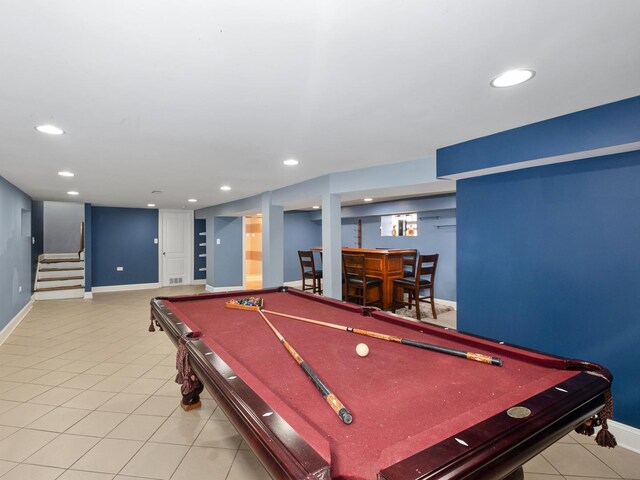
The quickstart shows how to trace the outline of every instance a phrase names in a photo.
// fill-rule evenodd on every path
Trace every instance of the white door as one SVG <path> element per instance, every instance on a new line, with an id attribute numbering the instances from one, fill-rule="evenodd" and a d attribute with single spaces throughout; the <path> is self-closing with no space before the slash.
<path id="1" fill-rule="evenodd" d="M 169 286 L 191 284 L 193 247 L 192 243 L 193 229 L 193 216 L 192 212 L 166 212 L 161 212 L 162 237 L 161 235 L 161 264 L 162 286 Z"/>

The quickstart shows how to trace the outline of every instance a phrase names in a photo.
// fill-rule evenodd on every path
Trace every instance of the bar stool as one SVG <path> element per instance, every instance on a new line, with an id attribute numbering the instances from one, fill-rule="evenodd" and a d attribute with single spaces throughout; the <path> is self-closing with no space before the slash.
<path id="1" fill-rule="evenodd" d="M 344 297 L 347 302 L 351 300 L 364 306 L 368 304 L 377 303 L 382 307 L 382 280 L 378 278 L 367 277 L 365 269 L 365 258 L 364 254 L 352 254 L 342 253 Z M 368 301 L 368 291 L 378 291 L 377 299 L 372 301 Z M 351 296 L 350 291 L 354 293 Z"/>
<path id="2" fill-rule="evenodd" d="M 323 274 L 321 269 L 316 269 L 314 260 L 313 251 L 304 251 L 300 250 L 298 253 L 302 275 L 302 291 L 311 290 L 313 293 L 322 294 L 322 290 L 321 281 Z M 306 280 L 311 280 L 311 284 L 307 286 Z"/>
<path id="3" fill-rule="evenodd" d="M 421 320 L 420 303 L 430 303 L 434 320 L 437 318 L 434 301 L 434 288 L 435 276 L 439 255 L 434 253 L 433 255 L 420 255 L 418 259 L 416 276 L 412 277 L 408 277 L 395 279 L 393 283 L 393 298 L 392 311 L 395 312 L 396 308 L 416 306 L 416 319 Z M 423 290 L 428 290 L 428 294 L 421 297 L 419 292 Z M 408 301 L 404 300 L 405 291 L 408 291 Z"/>

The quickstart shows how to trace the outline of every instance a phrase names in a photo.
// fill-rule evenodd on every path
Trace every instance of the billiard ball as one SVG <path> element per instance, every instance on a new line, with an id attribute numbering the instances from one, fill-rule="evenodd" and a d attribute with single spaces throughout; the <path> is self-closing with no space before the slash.
<path id="1" fill-rule="evenodd" d="M 358 356 L 362 357 L 366 357 L 369 353 L 369 349 L 367 345 L 363 343 L 361 343 L 356 346 L 356 352 Z"/>

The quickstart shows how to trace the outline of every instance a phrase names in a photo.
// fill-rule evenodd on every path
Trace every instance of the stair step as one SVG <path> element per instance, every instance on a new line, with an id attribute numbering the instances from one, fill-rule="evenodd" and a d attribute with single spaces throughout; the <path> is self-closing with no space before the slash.
<path id="1" fill-rule="evenodd" d="M 36 289 L 36 292 L 43 292 L 51 291 L 68 290 L 77 289 L 81 289 L 85 288 L 81 285 L 71 285 L 69 286 L 50 287 L 44 288 L 40 288 Z"/>
<path id="2" fill-rule="evenodd" d="M 42 264 L 47 264 L 64 263 L 81 262 L 82 260 L 81 259 L 76 257 L 77 258 L 47 258 L 40 260 L 41 265 Z"/>
<path id="3" fill-rule="evenodd" d="M 70 271 L 81 271 L 85 269 L 81 267 L 75 268 L 55 268 L 49 267 L 47 268 L 40 268 L 39 272 L 49 272 Z"/>
<path id="4" fill-rule="evenodd" d="M 85 276 L 68 276 L 64 277 L 59 277 L 38 278 L 38 282 L 46 282 L 57 281 L 78 280 L 83 280 Z"/>

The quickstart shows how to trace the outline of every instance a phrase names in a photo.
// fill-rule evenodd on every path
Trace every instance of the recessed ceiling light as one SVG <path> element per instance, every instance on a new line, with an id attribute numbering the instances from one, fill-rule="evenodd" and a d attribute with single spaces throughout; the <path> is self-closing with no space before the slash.
<path id="1" fill-rule="evenodd" d="M 299 164 L 299 161 L 295 159 L 288 159 L 284 161 L 283 160 L 283 164 L 287 166 L 294 166 Z"/>
<path id="2" fill-rule="evenodd" d="M 197 199 L 191 198 L 192 199 L 188 199 L 188 202 L 194 203 L 197 202 Z"/>
<path id="3" fill-rule="evenodd" d="M 369 202 L 373 201 L 373 198 L 364 198 L 363 201 L 365 202 Z"/>
<path id="4" fill-rule="evenodd" d="M 155 207 L 156 205 L 152 203 L 148 203 L 147 206 L 148 207 Z"/>
<path id="5" fill-rule="evenodd" d="M 490 83 L 491 87 L 501 88 L 513 86 L 527 81 L 534 77 L 536 71 L 528 69 L 515 69 L 503 73 L 494 78 Z"/>
<path id="6" fill-rule="evenodd" d="M 74 196 L 79 195 L 79 192 L 75 191 L 68 191 L 67 194 L 70 195 Z"/>
<path id="7" fill-rule="evenodd" d="M 35 127 L 39 132 L 44 133 L 55 135 L 61 135 L 65 133 L 62 129 L 59 128 L 52 125 L 40 125 Z"/>
<path id="8" fill-rule="evenodd" d="M 313 209 L 320 209 L 320 206 L 316 205 L 312 206 Z"/>
<path id="9" fill-rule="evenodd" d="M 58 174 L 59 176 L 68 177 L 73 177 L 74 175 L 74 173 L 67 171 L 59 171 Z"/>
<path id="10" fill-rule="evenodd" d="M 231 190 L 231 187 L 227 185 L 224 185 L 220 187 L 220 190 L 227 191 Z"/>

